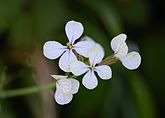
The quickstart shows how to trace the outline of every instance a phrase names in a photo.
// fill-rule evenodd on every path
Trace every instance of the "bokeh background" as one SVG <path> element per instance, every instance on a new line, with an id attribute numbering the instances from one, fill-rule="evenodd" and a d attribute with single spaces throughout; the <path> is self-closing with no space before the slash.
<path id="1" fill-rule="evenodd" d="M 0 117 L 5 118 L 86 118 L 165 118 L 165 76 L 164 72 L 165 62 L 164 64 L 165 58 L 165 3 L 161 0 L 89 0 L 18 0 L 0 0 Z M 44 91 L 41 90 L 32 94 L 28 94 L 20 96 L 5 96 L 4 93 L 8 90 L 45 85 L 53 81 L 50 75 L 53 74 L 64 74 L 64 72 L 59 69 L 57 60 L 52 61 L 45 58 L 42 53 L 42 45 L 48 40 L 55 40 L 65 44 L 67 40 L 64 30 L 64 25 L 70 20 L 75 20 L 81 22 L 84 26 L 85 30 L 83 36 L 88 35 L 105 48 L 106 57 L 107 56 L 112 54 L 109 43 L 113 37 L 121 33 L 126 33 L 128 37 L 127 41 L 130 51 L 132 50 L 139 51 L 142 57 L 142 62 L 140 67 L 136 70 L 130 71 L 123 67 L 120 62 L 112 65 L 113 75 L 111 80 L 104 81 L 99 78 L 99 86 L 95 89 L 90 91 L 81 86 L 78 94 L 74 95 L 74 98 L 70 104 L 63 106 L 56 104 L 53 96 L 55 88 Z M 81 77 L 79 79 L 81 83 Z"/>

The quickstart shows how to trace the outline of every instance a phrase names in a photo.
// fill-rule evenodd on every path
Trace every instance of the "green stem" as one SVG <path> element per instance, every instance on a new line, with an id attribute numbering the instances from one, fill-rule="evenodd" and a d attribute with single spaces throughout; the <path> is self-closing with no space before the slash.
<path id="1" fill-rule="evenodd" d="M 12 97 L 25 95 L 34 93 L 44 91 L 55 87 L 55 82 L 51 82 L 53 83 L 50 83 L 43 85 L 30 87 L 17 89 L 11 90 L 6 90 L 0 91 L 0 98 L 3 98 Z"/>
<path id="2" fill-rule="evenodd" d="M 116 63 L 117 59 L 118 60 L 114 55 L 111 55 L 109 56 L 100 62 L 98 65 L 110 65 Z"/>

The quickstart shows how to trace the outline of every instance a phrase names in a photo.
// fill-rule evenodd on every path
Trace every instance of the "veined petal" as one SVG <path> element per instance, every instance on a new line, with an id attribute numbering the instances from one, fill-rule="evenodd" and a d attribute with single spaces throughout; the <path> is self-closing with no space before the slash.
<path id="1" fill-rule="evenodd" d="M 66 79 L 67 77 L 68 76 L 58 75 L 51 75 L 53 78 L 57 80 L 62 79 Z"/>
<path id="2" fill-rule="evenodd" d="M 132 52 L 128 53 L 125 57 L 121 59 L 122 64 L 128 69 L 133 70 L 133 69 L 137 69 L 141 63 L 141 57 L 138 52 Z"/>
<path id="3" fill-rule="evenodd" d="M 67 22 L 66 26 L 65 27 L 65 31 L 68 38 L 69 42 L 73 44 L 75 41 L 77 39 L 81 36 L 84 30 L 83 26 L 80 22 L 72 21 L 74 20 Z"/>
<path id="4" fill-rule="evenodd" d="M 128 47 L 125 41 L 126 41 L 127 36 L 124 34 L 120 34 L 118 35 L 112 39 L 111 43 L 111 47 L 114 52 L 116 57 L 120 59 L 121 58 L 125 56 L 128 52 Z"/>
<path id="5" fill-rule="evenodd" d="M 60 92 L 66 94 L 71 93 L 72 84 L 70 80 L 68 79 L 61 79 L 57 81 L 56 84 L 56 89 Z"/>
<path id="6" fill-rule="evenodd" d="M 73 50 L 67 50 L 61 57 L 59 61 L 59 66 L 63 71 L 67 72 L 71 72 L 70 69 L 70 67 L 71 63 L 77 61 L 77 59 L 75 55 L 72 51 Z"/>
<path id="7" fill-rule="evenodd" d="M 44 44 L 43 48 L 43 52 L 44 56 L 48 58 L 49 59 L 55 59 L 62 55 L 63 52 L 67 49 L 66 46 L 64 46 L 59 43 L 55 41 L 48 41 Z"/>
<path id="8" fill-rule="evenodd" d="M 78 76 L 83 74 L 89 70 L 89 66 L 88 66 L 82 62 L 78 61 L 73 61 L 75 62 L 72 62 L 70 66 L 70 70 L 74 75 Z"/>
<path id="9" fill-rule="evenodd" d="M 124 34 L 120 34 L 116 36 L 111 40 L 111 47 L 114 52 L 117 52 L 118 50 L 118 45 L 120 45 L 124 43 L 125 43 L 127 36 Z"/>
<path id="10" fill-rule="evenodd" d="M 85 57 L 89 57 L 89 54 L 88 54 L 90 50 L 94 45 L 95 43 L 92 41 L 81 41 L 79 42 L 75 44 L 74 43 L 73 49 L 75 49 L 77 53 Z"/>
<path id="11" fill-rule="evenodd" d="M 78 91 L 80 85 L 78 80 L 74 79 L 68 78 L 71 82 L 72 86 L 71 88 L 71 92 L 72 94 L 76 94 Z"/>
<path id="12" fill-rule="evenodd" d="M 116 49 L 119 51 L 115 52 L 115 57 L 119 58 L 118 59 L 122 58 L 126 56 L 128 52 L 128 47 L 126 43 L 122 43 L 121 45 L 120 43 Z"/>
<path id="13" fill-rule="evenodd" d="M 55 95 L 55 99 L 58 104 L 62 105 L 67 104 L 72 100 L 73 96 L 72 94 L 64 94 L 57 90 L 56 89 Z"/>
<path id="14" fill-rule="evenodd" d="M 106 80 L 111 78 L 112 76 L 112 72 L 110 67 L 106 65 L 103 65 L 95 67 L 94 71 L 95 70 L 96 71 L 100 78 Z"/>
<path id="15" fill-rule="evenodd" d="M 104 50 L 100 44 L 96 43 L 95 44 L 90 50 L 88 53 L 89 57 L 90 64 L 94 66 L 98 63 L 101 62 L 104 56 Z"/>
<path id="16" fill-rule="evenodd" d="M 98 81 L 93 71 L 88 71 L 85 75 L 82 80 L 83 85 L 88 89 L 93 89 L 98 85 Z"/>
<path id="17" fill-rule="evenodd" d="M 90 57 L 94 56 L 93 57 L 98 55 L 102 56 L 99 58 L 101 59 L 101 61 L 104 56 L 104 50 L 102 46 L 98 43 L 94 42 L 94 44 L 90 49 L 88 53 L 89 57 Z"/>
<path id="18" fill-rule="evenodd" d="M 101 54 L 100 59 L 104 57 L 104 50 L 102 46 L 98 43 L 97 43 L 91 38 L 87 36 L 84 37 L 80 40 L 85 41 L 90 41 L 93 45 L 90 46 L 90 50 L 88 52 L 87 57 L 92 57 L 96 56 L 96 55 L 101 53 L 102 55 Z"/>

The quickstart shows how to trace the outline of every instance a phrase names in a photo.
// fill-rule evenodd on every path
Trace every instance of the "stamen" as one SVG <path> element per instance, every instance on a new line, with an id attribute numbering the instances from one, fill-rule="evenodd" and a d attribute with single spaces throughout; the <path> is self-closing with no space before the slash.
<path id="1" fill-rule="evenodd" d="M 72 45 L 69 41 L 67 44 L 66 44 L 69 49 L 72 49 L 73 46 Z"/>
<path id="2" fill-rule="evenodd" d="M 94 69 L 94 66 L 92 66 L 88 67 L 92 70 Z"/>

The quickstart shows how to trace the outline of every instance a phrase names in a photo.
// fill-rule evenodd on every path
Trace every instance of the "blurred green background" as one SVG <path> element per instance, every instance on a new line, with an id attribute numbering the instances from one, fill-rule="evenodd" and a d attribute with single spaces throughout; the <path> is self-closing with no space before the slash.
<path id="1" fill-rule="evenodd" d="M 165 3 L 161 0 L 88 0 L 18 0 L 0 0 L 0 118 L 83 118 L 165 118 L 165 78 L 164 69 L 165 65 L 164 61 L 165 55 L 165 40 L 164 36 L 165 32 Z M 1 93 L 10 90 L 27 87 L 43 85 L 52 82 L 51 74 L 64 74 L 58 67 L 57 60 L 50 61 L 43 56 L 42 51 L 43 44 L 48 40 L 56 40 L 64 44 L 67 42 L 64 30 L 64 25 L 70 20 L 75 20 L 81 22 L 84 26 L 85 30 L 83 36 L 87 35 L 94 39 L 95 41 L 100 43 L 105 49 L 106 56 L 112 54 L 109 43 L 113 37 L 121 33 L 126 33 L 128 37 L 127 41 L 130 51 L 132 50 L 139 51 L 142 57 L 142 62 L 140 67 L 136 70 L 130 71 L 123 67 L 119 61 L 111 67 L 113 71 L 113 76 L 111 80 L 105 81 L 99 79 L 99 86 L 91 92 L 81 85 L 79 92 L 74 97 L 70 104 L 63 106 L 57 105 L 53 97 L 54 93 L 54 89 L 39 92 L 22 96 L 4 97 Z M 79 79 L 81 83 L 81 77 Z"/>

